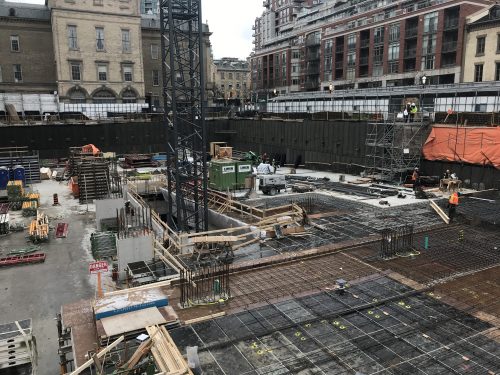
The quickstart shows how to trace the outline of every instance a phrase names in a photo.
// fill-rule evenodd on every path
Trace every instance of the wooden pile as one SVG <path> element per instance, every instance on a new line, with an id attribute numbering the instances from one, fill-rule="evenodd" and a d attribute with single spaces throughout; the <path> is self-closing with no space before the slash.
<path id="1" fill-rule="evenodd" d="M 185 360 L 169 334 L 165 328 L 166 327 L 152 326 L 145 328 L 150 338 L 152 344 L 150 349 L 157 367 L 163 374 L 172 374 L 181 375 L 186 374 L 193 375 Z M 148 346 L 150 344 L 144 344 Z"/>
<path id="2" fill-rule="evenodd" d="M 29 239 L 34 243 L 44 242 L 49 240 L 49 223 L 48 216 L 41 212 L 37 212 L 37 218 L 30 223 L 29 232 Z"/>
<path id="3" fill-rule="evenodd" d="M 152 155 L 150 154 L 128 154 L 130 155 L 125 155 L 124 160 L 124 166 L 127 168 L 134 168 L 153 167 L 157 166 L 157 163 L 152 160 Z"/>
<path id="4" fill-rule="evenodd" d="M 26 217 L 31 216 L 35 216 L 37 212 L 38 206 L 38 204 L 36 200 L 32 200 L 34 201 L 24 201 L 22 204 L 22 215 Z"/>

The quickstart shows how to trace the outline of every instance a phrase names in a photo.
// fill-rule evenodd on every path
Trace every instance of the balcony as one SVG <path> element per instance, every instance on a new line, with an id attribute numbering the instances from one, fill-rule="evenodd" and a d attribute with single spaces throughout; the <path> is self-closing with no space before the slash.
<path id="1" fill-rule="evenodd" d="M 418 27 L 410 27 L 405 30 L 405 38 L 410 39 L 408 38 L 413 38 L 417 37 L 418 33 Z"/>
<path id="2" fill-rule="evenodd" d="M 442 53 L 455 52 L 457 49 L 457 41 L 446 41 L 448 42 L 443 42 L 441 51 Z"/>
<path id="3" fill-rule="evenodd" d="M 445 19 L 444 24 L 444 30 L 447 30 L 454 29 L 458 28 L 459 20 L 459 18 L 457 17 L 452 17 L 454 18 L 449 18 Z"/>

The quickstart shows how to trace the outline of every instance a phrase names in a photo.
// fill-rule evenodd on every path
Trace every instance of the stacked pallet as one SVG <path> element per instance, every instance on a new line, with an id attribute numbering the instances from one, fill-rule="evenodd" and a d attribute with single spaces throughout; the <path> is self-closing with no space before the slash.
<path id="1" fill-rule="evenodd" d="M 48 216 L 42 212 L 38 212 L 36 220 L 34 220 L 30 223 L 29 232 L 29 236 L 30 240 L 34 243 L 44 242 L 49 240 L 49 223 Z"/>
<path id="2" fill-rule="evenodd" d="M 70 147 L 69 151 L 68 172 L 70 177 L 78 175 L 78 165 L 85 161 L 92 160 L 95 158 L 98 158 L 102 156 L 102 154 L 98 152 L 96 153 L 92 148 L 84 147 Z"/>
<path id="3" fill-rule="evenodd" d="M 9 181 L 7 185 L 7 193 L 8 199 L 11 204 L 11 210 L 17 210 L 21 209 L 24 198 L 24 194 L 23 183 L 21 180 L 17 180 L 13 181 Z"/>
<path id="4" fill-rule="evenodd" d="M 92 159 L 87 159 L 78 164 L 78 175 L 79 197 L 80 203 L 86 203 L 93 200 L 108 197 L 110 192 L 110 179 L 108 162 L 102 158 L 94 158 Z"/>

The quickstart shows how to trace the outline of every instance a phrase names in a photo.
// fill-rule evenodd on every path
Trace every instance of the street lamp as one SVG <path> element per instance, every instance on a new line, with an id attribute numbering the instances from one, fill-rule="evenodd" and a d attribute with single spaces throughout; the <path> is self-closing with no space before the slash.
<path id="1" fill-rule="evenodd" d="M 424 88 L 427 81 L 427 76 L 425 75 L 424 74 L 421 78 L 422 86 L 423 84 Z"/>

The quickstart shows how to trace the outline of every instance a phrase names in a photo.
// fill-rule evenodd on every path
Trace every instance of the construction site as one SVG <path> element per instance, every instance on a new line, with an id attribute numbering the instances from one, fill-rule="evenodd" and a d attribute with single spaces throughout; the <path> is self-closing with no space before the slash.
<path id="1" fill-rule="evenodd" d="M 270 101 L 267 113 L 215 120 L 206 114 L 201 36 L 200 1 L 161 1 L 165 111 L 160 122 L 33 125 L 0 127 L 0 171 L 0 375 L 108 374 L 187 375 L 277 375 L 460 374 L 495 375 L 500 373 L 500 135 L 497 111 L 481 117 L 476 114 L 421 110 L 409 120 L 376 105 L 362 112 L 345 109 L 298 113 L 280 110 L 279 100 Z M 405 94 L 393 94 L 389 102 L 406 102 Z"/>

